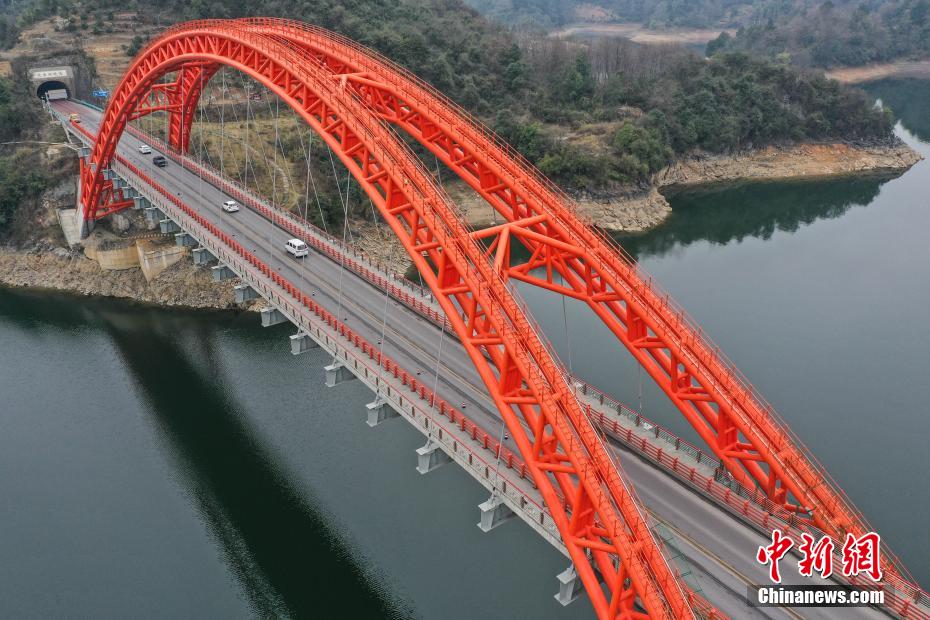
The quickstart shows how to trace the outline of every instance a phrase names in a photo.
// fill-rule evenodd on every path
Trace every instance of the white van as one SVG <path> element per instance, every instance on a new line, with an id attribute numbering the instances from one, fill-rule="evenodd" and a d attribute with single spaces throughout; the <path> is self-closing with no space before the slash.
<path id="1" fill-rule="evenodd" d="M 151 147 L 146 144 L 142 143 L 138 148 L 139 152 L 142 154 L 150 154 L 153 152 L 152 151 Z"/>
<path id="2" fill-rule="evenodd" d="M 286 242 L 285 246 L 288 253 L 292 254 L 296 258 L 305 257 L 309 255 L 309 248 L 306 243 L 298 239 L 291 239 Z"/>

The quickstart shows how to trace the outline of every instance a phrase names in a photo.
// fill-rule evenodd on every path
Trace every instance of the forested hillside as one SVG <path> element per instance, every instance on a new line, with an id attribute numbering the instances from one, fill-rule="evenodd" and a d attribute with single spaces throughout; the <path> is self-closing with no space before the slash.
<path id="1" fill-rule="evenodd" d="M 791 62 L 800 66 L 828 68 L 838 66 L 857 65 L 913 57 L 926 57 L 930 52 L 930 0 L 465 0 L 472 6 L 491 18 L 513 26 L 545 29 L 578 22 L 640 22 L 655 28 L 682 26 L 706 28 L 713 27 L 739 29 L 735 37 L 725 34 L 710 46 L 711 51 L 747 51 L 763 57 Z"/>
<path id="2" fill-rule="evenodd" d="M 701 27 L 736 25 L 751 10 L 753 5 L 777 4 L 766 0 L 753 2 L 749 0 L 465 0 L 468 4 L 490 17 L 517 26 L 538 26 L 546 28 L 577 22 L 605 21 L 624 22 L 640 22 L 653 26 L 678 26 Z M 777 2 L 782 6 L 786 2 Z"/>
<path id="3" fill-rule="evenodd" d="M 730 50 L 747 51 L 763 57 L 778 58 L 801 66 L 826 68 L 889 61 L 902 58 L 920 58 L 930 56 L 930 0 L 890 0 L 865 2 L 859 1 L 828 0 L 824 2 L 807 3 L 793 11 L 758 17 L 739 29 L 735 37 L 724 34 L 709 46 L 709 51 Z"/>
<path id="4" fill-rule="evenodd" d="M 60 16 L 59 27 L 66 31 L 101 33 L 112 27 L 114 11 L 137 10 L 133 23 L 147 26 L 145 32 L 154 32 L 172 22 L 190 18 L 280 15 L 310 21 L 347 35 L 382 52 L 416 72 L 487 121 L 556 180 L 571 190 L 605 192 L 624 184 L 646 184 L 650 175 L 675 157 L 697 149 L 718 153 L 768 144 L 812 140 L 884 140 L 892 135 L 889 115 L 873 108 L 863 94 L 815 76 L 739 54 L 723 54 L 709 62 L 680 48 L 638 46 L 622 40 L 605 40 L 588 44 L 514 35 L 456 0 L 263 0 L 246 4 L 238 0 L 171 0 L 156 7 L 148 3 L 107 0 L 82 4 L 74 0 L 41 0 L 19 3 L 18 27 L 51 15 Z M 141 33 L 126 52 L 130 55 L 146 41 Z M 712 3 L 721 7 L 739 4 L 721 0 Z M 685 3 L 668 2 L 671 8 Z"/>
<path id="5" fill-rule="evenodd" d="M 30 148 L 16 150 L 8 146 L 0 146 L 0 233 L 10 225 L 16 210 L 22 201 L 37 196 L 47 185 L 47 175 L 36 164 L 37 158 L 35 150 Z M 30 133 L 30 129 L 38 124 L 38 116 L 36 106 L 29 105 L 15 89 L 9 79 L 0 76 L 0 142 L 11 142 L 33 137 Z"/>

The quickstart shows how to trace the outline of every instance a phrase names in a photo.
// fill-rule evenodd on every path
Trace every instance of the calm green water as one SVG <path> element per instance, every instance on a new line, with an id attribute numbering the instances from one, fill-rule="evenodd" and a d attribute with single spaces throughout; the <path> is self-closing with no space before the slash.
<path id="1" fill-rule="evenodd" d="M 324 389 L 319 351 L 295 359 L 287 352 L 287 328 L 262 330 L 253 316 L 159 310 L 108 301 L 0 290 L 0 615 L 7 617 L 231 617 L 258 616 L 475 618 L 480 617 L 582 618 L 590 614 L 585 603 L 562 609 L 551 599 L 564 559 L 523 527 L 506 527 L 484 536 L 475 526 L 484 492 L 463 473 L 450 466 L 425 477 L 414 472 L 414 452 L 423 439 L 404 423 L 368 429 L 362 411 L 371 394 L 356 384 Z M 751 185 L 673 197 L 674 215 L 667 225 L 649 234 L 622 241 L 697 318 L 787 419 L 926 586 L 930 583 L 930 483 L 926 477 L 930 390 L 930 164 L 925 161 L 899 179 L 860 179 L 821 183 Z M 567 338 L 561 303 L 529 289 L 524 292 L 564 360 L 576 371 L 634 405 L 639 401 L 638 370 L 582 308 L 567 304 Z M 930 84 L 902 81 L 877 84 L 872 92 L 902 112 L 902 136 L 930 156 Z M 687 434 L 655 389 L 644 382 L 642 400 L 647 414 Z"/>
<path id="2" fill-rule="evenodd" d="M 424 440 L 405 423 L 389 424 L 372 431 L 363 421 L 370 391 L 351 383 L 332 391 L 323 387 L 322 366 L 329 361 L 318 351 L 294 359 L 288 351 L 287 328 L 261 330 L 255 316 L 226 313 L 190 313 L 145 308 L 112 301 L 0 291 L 0 498 L 0 617 L 266 617 L 363 618 L 586 617 L 588 609 L 580 604 L 566 613 L 551 599 L 566 561 L 527 528 L 509 527 L 485 536 L 476 526 L 485 491 L 454 466 L 421 477 L 415 470 L 415 451 Z"/>
<path id="3" fill-rule="evenodd" d="M 930 429 L 930 161 L 923 160 L 900 178 L 858 178 L 823 182 L 747 184 L 672 196 L 673 215 L 664 226 L 647 234 L 621 237 L 621 242 L 694 317 L 790 424 L 925 587 L 930 586 L 930 463 L 927 459 Z M 561 303 L 533 289 L 521 289 L 565 362 L 571 362 L 577 374 L 637 405 L 641 386 L 638 367 L 621 348 L 605 345 L 613 339 L 602 326 L 591 323 L 588 309 L 569 302 L 567 338 Z M 898 134 L 930 160 L 930 81 L 888 80 L 871 85 L 868 91 L 901 112 Z M 696 436 L 651 383 L 643 381 L 642 400 L 646 414 L 690 438 Z"/>

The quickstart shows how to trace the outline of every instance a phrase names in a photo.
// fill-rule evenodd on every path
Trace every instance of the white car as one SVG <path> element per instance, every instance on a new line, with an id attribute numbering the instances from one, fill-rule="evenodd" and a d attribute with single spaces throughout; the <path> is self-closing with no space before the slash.
<path id="1" fill-rule="evenodd" d="M 222 205 L 222 211 L 229 213 L 238 212 L 240 209 L 239 205 L 233 200 L 227 200 Z"/>
<path id="2" fill-rule="evenodd" d="M 139 152 L 143 154 L 150 154 L 153 152 L 152 151 L 151 147 L 145 144 L 141 144 L 138 148 Z"/>
<path id="3" fill-rule="evenodd" d="M 309 248 L 306 243 L 298 239 L 291 239 L 286 242 L 285 247 L 288 253 L 292 254 L 296 258 L 301 258 L 309 255 Z"/>

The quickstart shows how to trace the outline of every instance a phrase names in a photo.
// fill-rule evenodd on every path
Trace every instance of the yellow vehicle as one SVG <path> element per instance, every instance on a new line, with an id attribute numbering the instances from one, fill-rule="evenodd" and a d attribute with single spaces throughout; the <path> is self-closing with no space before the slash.
<path id="1" fill-rule="evenodd" d="M 71 122 L 76 123 L 80 123 L 81 121 L 80 116 L 76 113 L 72 113 L 69 118 Z"/>

